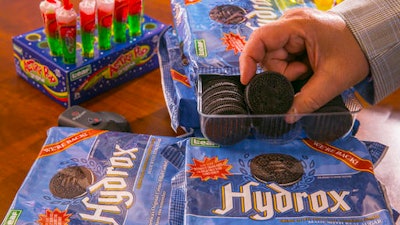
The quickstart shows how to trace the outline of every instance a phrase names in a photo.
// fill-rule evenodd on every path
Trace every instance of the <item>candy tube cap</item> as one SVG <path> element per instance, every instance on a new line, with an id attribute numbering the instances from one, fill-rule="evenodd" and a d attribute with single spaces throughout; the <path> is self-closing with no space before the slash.
<path id="1" fill-rule="evenodd" d="M 64 9 L 66 10 L 70 10 L 73 6 L 73 5 L 69 0 L 65 0 L 63 1 L 64 5 Z"/>

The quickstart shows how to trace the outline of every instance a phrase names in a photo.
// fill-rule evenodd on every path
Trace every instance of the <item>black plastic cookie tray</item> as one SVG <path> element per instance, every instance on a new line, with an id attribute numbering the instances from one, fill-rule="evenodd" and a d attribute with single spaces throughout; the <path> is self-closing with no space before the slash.
<path id="1" fill-rule="evenodd" d="M 211 141 L 217 144 L 224 145 L 233 145 L 245 139 L 259 139 L 278 144 L 283 144 L 295 139 L 300 139 L 307 138 L 321 142 L 332 142 L 345 137 L 351 133 L 355 119 L 356 114 L 362 109 L 362 105 L 351 90 L 346 91 L 338 96 L 346 110 L 332 112 L 328 110 L 322 110 L 309 114 L 296 114 L 297 123 L 286 123 L 288 114 L 252 114 L 246 104 L 246 100 L 241 101 L 238 96 L 243 95 L 244 85 L 239 90 L 230 83 L 231 80 L 236 85 L 239 81 L 239 75 L 199 74 L 197 89 L 198 109 L 200 120 L 201 131 L 204 136 Z M 213 80 L 214 86 L 210 85 L 210 80 Z M 219 83 L 214 81 L 223 78 Z M 241 94 L 234 94 L 238 92 Z"/>

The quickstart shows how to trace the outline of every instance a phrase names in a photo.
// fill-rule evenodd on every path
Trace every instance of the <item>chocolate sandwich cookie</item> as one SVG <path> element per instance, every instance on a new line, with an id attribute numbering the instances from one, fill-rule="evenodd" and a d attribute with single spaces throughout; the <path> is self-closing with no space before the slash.
<path id="1" fill-rule="evenodd" d="M 51 193 L 56 197 L 70 199 L 76 198 L 81 196 L 85 194 L 88 187 L 94 183 L 94 176 L 91 170 L 83 166 L 71 166 L 73 167 L 68 167 L 61 170 L 54 175 L 51 180 L 49 184 L 49 188 Z"/>
<path id="2" fill-rule="evenodd" d="M 202 85 L 201 104 L 203 113 L 208 114 L 216 108 L 220 108 L 221 106 L 228 107 L 239 107 L 246 111 L 247 108 L 244 102 L 243 94 L 244 86 L 241 84 L 238 76 L 209 75 L 202 75 Z"/>
<path id="3" fill-rule="evenodd" d="M 217 88 L 221 86 L 228 87 L 235 87 L 244 90 L 244 86 L 241 84 L 239 76 L 234 76 L 214 75 L 202 75 L 202 80 L 201 78 L 202 84 L 202 93 L 205 94 L 208 90 L 212 90 Z"/>
<path id="4" fill-rule="evenodd" d="M 240 83 L 239 76 L 207 75 L 202 75 L 202 85 L 201 106 L 202 112 L 206 115 L 202 121 L 202 130 L 205 137 L 218 144 L 225 145 L 229 145 L 234 144 L 244 139 L 249 135 L 251 123 L 250 119 L 246 117 L 247 115 L 247 107 L 244 101 L 244 86 Z"/>
<path id="5" fill-rule="evenodd" d="M 207 89 L 202 93 L 202 101 L 207 102 L 211 100 L 216 98 L 230 96 L 239 98 L 244 101 L 243 94 L 243 89 L 237 86 L 236 86 L 223 85 L 219 86 Z"/>
<path id="6" fill-rule="evenodd" d="M 311 114 L 303 117 L 301 120 L 302 125 L 305 132 L 310 139 L 321 142 L 331 142 L 345 135 L 352 128 L 353 124 L 353 118 L 350 112 L 344 103 L 340 95 L 339 95 L 322 107 Z"/>
<path id="7" fill-rule="evenodd" d="M 238 6 L 232 5 L 221 5 L 214 7 L 209 13 L 209 17 L 213 20 L 219 23 L 230 25 L 238 24 L 243 22 L 246 21 L 246 11 L 242 8 Z"/>
<path id="8" fill-rule="evenodd" d="M 290 131 L 295 129 L 297 125 L 295 123 L 291 124 L 287 123 L 284 118 L 283 116 L 281 117 L 270 117 L 256 118 L 258 117 L 253 118 L 253 125 L 255 128 L 256 136 L 259 138 L 280 139 L 287 135 Z"/>
<path id="9" fill-rule="evenodd" d="M 292 85 L 287 78 L 282 75 L 278 73 L 272 72 L 263 72 L 265 73 L 258 74 L 253 77 L 245 89 L 245 100 L 252 114 L 283 114 L 287 112 L 292 105 L 294 97 L 294 91 Z"/>
<path id="10" fill-rule="evenodd" d="M 295 158 L 286 154 L 272 153 L 270 154 L 265 154 L 259 155 L 253 158 L 250 162 L 250 170 L 253 177 L 259 181 L 264 183 L 269 182 L 274 182 L 282 186 L 287 186 L 292 185 L 299 181 L 302 177 L 304 173 L 304 169 L 301 162 Z"/>
<path id="11" fill-rule="evenodd" d="M 219 86 L 219 87 L 208 89 L 202 94 L 202 101 L 205 102 L 209 102 L 213 100 L 214 99 L 220 98 L 227 97 L 237 98 L 244 102 L 243 94 L 243 90 L 235 86 Z"/>
<path id="12" fill-rule="evenodd" d="M 214 100 L 205 102 L 203 103 L 202 108 L 204 114 L 212 114 L 212 112 L 219 108 L 224 107 L 238 107 L 244 110 L 240 110 L 242 111 L 246 111 L 246 107 L 244 102 L 243 99 L 238 98 L 235 96 L 230 96 L 222 97 L 222 96 L 219 98 L 215 98 Z"/>
<path id="13" fill-rule="evenodd" d="M 244 139 L 249 135 L 251 122 L 247 115 L 247 111 L 241 107 L 233 105 L 222 105 L 224 106 L 217 107 L 210 111 L 210 116 L 205 118 L 203 122 L 203 129 L 202 129 L 204 136 L 208 138 L 212 142 L 222 145 L 231 145 L 239 142 Z M 230 117 L 229 115 L 235 115 L 234 117 Z"/>

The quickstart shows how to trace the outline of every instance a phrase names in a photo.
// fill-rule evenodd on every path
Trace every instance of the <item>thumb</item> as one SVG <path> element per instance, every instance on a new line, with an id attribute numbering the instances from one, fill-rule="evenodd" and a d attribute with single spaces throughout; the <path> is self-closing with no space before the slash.
<path id="1" fill-rule="evenodd" d="M 315 73 L 309 80 L 295 96 L 292 106 L 288 112 L 285 120 L 289 123 L 293 123 L 299 120 L 301 117 L 303 115 L 311 113 L 317 110 L 327 103 L 336 96 L 342 92 L 340 85 L 335 83 L 335 81 L 331 80 L 329 76 L 319 76 Z"/>

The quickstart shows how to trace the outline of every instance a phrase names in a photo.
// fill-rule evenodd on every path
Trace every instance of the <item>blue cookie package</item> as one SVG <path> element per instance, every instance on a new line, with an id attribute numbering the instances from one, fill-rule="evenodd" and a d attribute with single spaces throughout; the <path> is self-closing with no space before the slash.
<path id="1" fill-rule="evenodd" d="M 171 0 L 171 4 L 175 26 L 168 29 L 161 35 L 158 47 L 159 64 L 161 68 L 163 89 L 166 102 L 170 114 L 172 127 L 175 131 L 179 127 L 188 130 L 201 128 L 197 108 L 197 100 L 196 87 L 199 74 L 211 73 L 225 75 L 239 74 L 238 59 L 245 43 L 252 31 L 266 23 L 278 19 L 286 9 L 298 7 L 315 7 L 310 0 L 302 0 L 290 1 L 286 0 L 270 1 L 241 1 L 237 0 L 231 1 L 220 0 L 214 1 L 209 0 L 197 1 Z"/>
<path id="2" fill-rule="evenodd" d="M 238 60 L 240 53 L 243 49 L 245 43 L 252 32 L 259 27 L 270 22 L 278 19 L 285 10 L 293 8 L 304 7 L 315 7 L 314 3 L 309 0 L 268 0 L 264 1 L 248 0 L 243 1 L 239 0 L 225 1 L 227 0 L 204 0 L 200 1 L 192 0 L 171 0 L 171 3 L 175 27 L 180 41 L 183 45 L 183 51 L 190 61 L 186 71 L 189 76 L 191 83 L 195 84 L 198 74 L 210 73 L 227 74 L 239 74 L 238 67 Z"/>
<path id="3" fill-rule="evenodd" d="M 394 224 L 392 213 L 382 187 L 374 175 L 374 168 L 387 151 L 386 146 L 373 142 L 362 142 L 352 137 L 339 140 L 329 145 L 316 142 L 306 139 L 293 141 L 284 145 L 275 145 L 257 140 L 249 140 L 227 147 L 219 146 L 203 138 L 179 138 L 76 128 L 55 127 L 48 130 L 48 136 L 37 158 L 16 195 L 2 224 L 26 225 L 31 224 L 94 224 L 158 224 L 162 225 L 211 224 L 246 224 L 259 223 L 261 219 L 263 224 L 333 224 Z M 279 174 L 286 174 L 289 178 L 293 167 L 288 166 L 293 158 L 302 169 L 294 182 L 264 181 L 262 175 L 255 177 L 252 159 L 261 155 L 273 155 L 274 159 L 267 167 Z M 280 161 L 281 154 L 288 156 Z"/>
<path id="4" fill-rule="evenodd" d="M 185 130 L 196 129 L 200 128 L 200 124 L 199 115 L 197 109 L 197 103 L 196 88 L 191 83 L 185 71 L 185 67 L 187 67 L 187 59 L 182 51 L 182 45 L 180 45 L 175 29 L 168 27 L 161 36 L 158 47 L 158 51 L 162 85 L 163 93 L 171 121 L 171 127 L 176 131 L 180 127 L 184 128 Z"/>
<path id="5" fill-rule="evenodd" d="M 180 127 L 186 130 L 197 130 L 202 128 L 201 119 L 197 106 L 199 95 L 197 88 L 201 82 L 199 78 L 202 74 L 214 74 L 232 76 L 239 76 L 239 56 L 251 34 L 254 30 L 272 21 L 278 20 L 286 10 L 297 8 L 317 8 L 313 0 L 267 0 L 263 1 L 253 0 L 233 0 L 229 1 L 223 0 L 170 0 L 171 8 L 172 8 L 174 27 L 171 27 L 161 35 L 158 48 L 159 62 L 161 68 L 164 93 L 171 119 L 171 123 L 174 130 Z M 347 91 L 356 92 L 370 103 L 373 97 L 371 80 L 369 77 Z M 262 72 L 262 68 L 258 68 L 257 73 Z"/>
<path id="6" fill-rule="evenodd" d="M 178 174 L 173 178 L 171 202 L 170 224 L 260 224 L 327 224 L 394 224 L 394 218 L 399 214 L 392 210 L 386 198 L 384 189 L 374 175 L 373 169 L 380 160 L 376 157 L 379 151 L 382 158 L 386 148 L 382 145 L 362 142 L 353 137 L 349 137 L 344 140 L 337 141 L 331 144 L 323 144 L 307 139 L 298 140 L 282 145 L 274 145 L 257 140 L 248 140 L 232 146 L 219 146 L 201 138 L 192 138 L 186 141 L 186 150 L 185 163 Z M 302 165 L 301 177 L 290 184 L 279 184 L 279 175 L 272 173 L 276 171 L 287 176 L 295 172 L 287 158 L 288 156 L 298 161 Z M 264 173 L 270 174 L 269 181 L 263 180 L 255 175 L 258 171 L 253 169 L 257 157 L 271 156 L 275 156 L 269 163 L 263 164 Z M 370 152 L 374 155 L 372 159 Z"/>
<path id="7" fill-rule="evenodd" d="M 168 224 L 168 220 L 170 192 L 170 180 L 177 171 L 160 153 L 165 147 L 171 145 L 179 140 L 178 138 L 96 130 L 84 130 L 76 128 L 63 128 L 55 127 L 48 130 L 48 136 L 37 158 L 17 194 L 2 224 L 15 224 L 19 225 L 38 224 L 69 224 L 73 225 L 86 224 L 96 225 L 101 224 Z"/>

